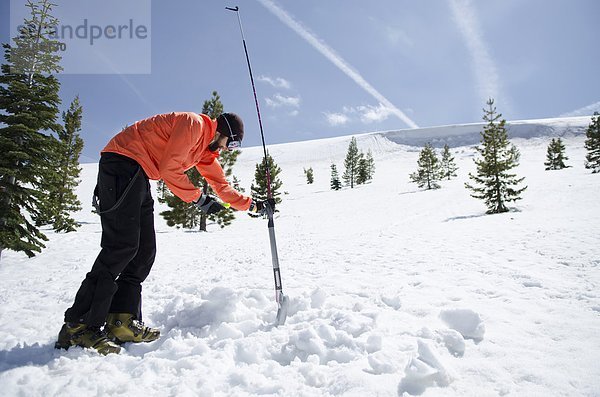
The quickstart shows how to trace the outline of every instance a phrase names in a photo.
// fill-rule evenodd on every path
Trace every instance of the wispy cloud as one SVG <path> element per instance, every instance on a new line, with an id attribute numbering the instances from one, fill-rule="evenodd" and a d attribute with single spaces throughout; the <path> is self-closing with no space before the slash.
<path id="1" fill-rule="evenodd" d="M 283 78 L 279 77 L 274 78 L 267 76 L 262 75 L 258 77 L 258 81 L 267 83 L 276 88 L 289 89 L 291 88 L 291 83 L 287 80 Z"/>
<path id="2" fill-rule="evenodd" d="M 500 80 L 495 63 L 490 54 L 484 41 L 479 22 L 470 0 L 449 0 L 450 7 L 452 11 L 454 19 L 464 39 L 473 59 L 473 65 L 479 93 L 480 99 L 482 103 L 490 97 L 498 99 L 502 102 L 506 102 L 506 98 L 501 98 L 500 87 Z"/>
<path id="3" fill-rule="evenodd" d="M 369 124 L 384 121 L 394 114 L 393 110 L 380 103 L 378 106 L 366 105 L 354 106 L 356 107 L 344 106 L 342 112 L 325 112 L 324 114 L 328 123 L 333 126 L 338 126 L 346 124 L 350 122 L 359 121 L 365 124 Z"/>
<path id="4" fill-rule="evenodd" d="M 299 107 L 301 101 L 300 97 L 290 96 L 284 96 L 278 93 L 271 97 L 265 99 L 267 105 L 275 108 L 284 106 L 291 107 Z"/>
<path id="5" fill-rule="evenodd" d="M 340 113 L 333 113 L 325 112 L 324 114 L 330 126 L 338 126 L 347 124 L 350 120 L 350 119 L 346 114 Z"/>
<path id="6" fill-rule="evenodd" d="M 568 117 L 585 116 L 592 115 L 596 111 L 600 112 L 600 102 L 597 102 L 576 110 L 566 113 L 562 114 L 558 117 Z"/>
<path id="7" fill-rule="evenodd" d="M 290 15 L 271 0 L 260 0 L 258 1 L 283 22 L 287 26 L 293 30 L 349 77 L 378 101 L 390 109 L 392 113 L 412 128 L 418 128 L 418 125 L 380 93 L 360 75 L 357 71 L 332 49 L 314 34 L 310 32 Z"/>
<path id="8" fill-rule="evenodd" d="M 361 106 L 357 107 L 357 111 L 359 112 L 361 121 L 366 124 L 376 122 L 380 122 L 385 120 L 393 114 L 393 110 L 381 104 L 377 106 L 370 106 L 372 105 L 365 106 Z"/>

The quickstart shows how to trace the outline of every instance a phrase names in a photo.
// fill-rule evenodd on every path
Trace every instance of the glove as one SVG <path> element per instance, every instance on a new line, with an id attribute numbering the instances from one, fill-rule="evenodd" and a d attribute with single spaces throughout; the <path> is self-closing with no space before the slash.
<path id="1" fill-rule="evenodd" d="M 252 199 L 251 208 L 250 206 L 250 211 L 258 214 L 265 215 L 267 214 L 267 207 L 270 207 L 272 212 L 275 212 L 275 201 L 274 197 L 266 200 L 260 200 Z"/>
<path id="2" fill-rule="evenodd" d="M 219 212 L 226 208 L 222 205 L 211 196 L 207 194 L 202 194 L 198 200 L 194 204 L 203 212 L 208 215 L 210 215 Z"/>

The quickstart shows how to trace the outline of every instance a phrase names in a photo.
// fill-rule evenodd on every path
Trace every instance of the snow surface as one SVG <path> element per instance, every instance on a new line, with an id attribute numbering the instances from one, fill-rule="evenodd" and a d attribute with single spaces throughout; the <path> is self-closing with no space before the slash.
<path id="1" fill-rule="evenodd" d="M 584 137 L 562 131 L 571 168 L 545 172 L 543 164 L 549 137 L 513 140 L 521 150 L 521 165 L 517 171 L 529 187 L 512 212 L 487 217 L 483 203 L 470 197 L 463 185 L 473 167 L 473 147 L 454 147 L 460 177 L 442 183 L 442 190 L 422 191 L 407 176 L 415 170 L 419 148 L 394 143 L 383 133 L 357 135 L 360 150 L 372 150 L 377 166 L 373 182 L 353 189 L 329 190 L 330 164 L 335 160 L 341 173 L 350 137 L 270 146 L 270 151 L 281 168 L 284 194 L 275 223 L 284 292 L 291 298 L 287 324 L 273 328 L 276 313 L 267 223 L 240 213 L 233 225 L 222 230 L 211 224 L 207 233 L 171 229 L 157 214 L 158 257 L 144 288 L 145 322 L 162 330 L 160 340 L 147 344 L 128 344 L 120 355 L 104 356 L 79 348 L 56 352 L 53 347 L 64 313 L 98 252 L 101 228 L 98 217 L 90 213 L 90 200 L 98 165 L 85 164 L 78 193 L 85 208 L 75 217 L 84 224 L 76 233 L 58 234 L 46 231 L 50 239 L 44 252 L 31 260 L 16 252 L 3 252 L 0 273 L 0 396 L 109 395 L 170 396 L 600 396 L 600 176 L 584 169 Z M 235 172 L 248 190 L 262 148 L 247 148 L 240 157 Z M 313 167 L 316 183 L 307 186 L 302 168 Z"/>

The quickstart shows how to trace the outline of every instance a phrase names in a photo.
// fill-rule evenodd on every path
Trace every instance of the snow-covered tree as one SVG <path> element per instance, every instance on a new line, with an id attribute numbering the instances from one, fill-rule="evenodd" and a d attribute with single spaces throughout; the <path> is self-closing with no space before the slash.
<path id="1" fill-rule="evenodd" d="M 505 126 L 506 120 L 501 119 L 501 114 L 497 113 L 494 104 L 494 100 L 490 98 L 487 102 L 488 109 L 484 109 L 483 119 L 488 122 L 481 133 L 482 138 L 481 143 L 476 149 L 482 158 L 473 159 L 477 168 L 477 175 L 469 174 L 470 179 L 474 180 L 476 187 L 465 182 L 465 187 L 473 192 L 471 196 L 484 201 L 488 209 L 487 214 L 507 212 L 506 203 L 521 199 L 520 195 L 527 187 L 517 187 L 525 178 L 517 178 L 515 174 L 508 173 L 513 168 L 517 167 L 520 155 L 518 149 L 509 142 Z"/>
<path id="2" fill-rule="evenodd" d="M 420 153 L 418 161 L 418 170 L 410 175 L 410 179 L 420 187 L 425 187 L 428 189 L 437 189 L 441 186 L 437 183 L 442 177 L 441 167 L 435 151 L 431 145 L 427 143 Z"/>
<path id="3" fill-rule="evenodd" d="M 546 162 L 543 164 L 546 166 L 545 170 L 558 170 L 563 169 L 569 167 L 563 162 L 569 159 L 565 155 L 565 147 L 560 137 L 556 139 L 553 138 L 550 143 L 547 149 L 547 153 Z"/>
<path id="4" fill-rule="evenodd" d="M 585 167 L 588 169 L 592 169 L 592 173 L 596 173 L 600 172 L 600 116 L 598 112 L 594 112 L 591 122 L 586 132 L 586 136 L 585 147 L 588 152 L 586 158 Z"/>

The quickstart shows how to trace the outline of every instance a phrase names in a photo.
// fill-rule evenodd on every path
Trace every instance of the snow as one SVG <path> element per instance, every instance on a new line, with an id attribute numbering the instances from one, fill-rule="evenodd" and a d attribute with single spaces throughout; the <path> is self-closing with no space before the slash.
<path id="1" fill-rule="evenodd" d="M 75 217 L 84 224 L 76 233 L 56 234 L 46 230 L 50 240 L 42 254 L 30 259 L 20 253 L 4 252 L 0 268 L 0 395 L 54 396 L 75 393 L 83 395 L 206 396 L 600 396 L 600 233 L 600 177 L 584 169 L 584 138 L 571 130 L 572 119 L 554 122 L 536 121 L 535 125 L 552 125 L 552 135 L 512 139 L 521 151 L 521 165 L 517 170 L 529 187 L 510 213 L 488 216 L 482 203 L 470 197 L 464 185 L 474 168 L 471 143 L 451 149 L 459 167 L 459 178 L 443 182 L 440 190 L 424 191 L 409 182 L 408 174 L 415 171 L 419 148 L 392 141 L 392 133 L 357 134 L 359 149 L 373 152 L 377 171 L 371 184 L 334 191 L 329 189 L 330 165 L 334 160 L 341 172 L 350 137 L 269 146 L 270 152 L 281 167 L 284 193 L 275 224 L 284 292 L 291 298 L 286 325 L 273 327 L 277 306 L 274 300 L 272 267 L 266 221 L 239 214 L 235 222 L 224 230 L 210 224 L 208 233 L 171 229 L 156 215 L 158 254 L 154 268 L 144 286 L 144 321 L 161 330 L 161 339 L 148 344 L 127 344 L 120 355 L 101 356 L 90 350 L 55 351 L 53 347 L 64 313 L 98 252 L 101 227 L 89 204 L 98 165 L 85 164 L 78 193 L 85 208 Z M 554 135 L 563 136 L 571 169 L 543 171 L 547 144 Z M 263 148 L 245 148 L 234 171 L 248 191 Z M 303 168 L 314 168 L 315 184 L 306 185 Z M 435 136 L 442 140 L 441 126 Z"/>

